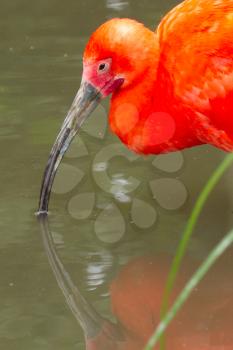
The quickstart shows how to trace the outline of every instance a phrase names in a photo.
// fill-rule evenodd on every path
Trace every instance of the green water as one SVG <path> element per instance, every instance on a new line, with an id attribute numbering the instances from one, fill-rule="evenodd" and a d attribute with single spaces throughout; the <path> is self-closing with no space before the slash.
<path id="1" fill-rule="evenodd" d="M 8 3 L 0 0 L 0 24 L 0 145 L 1 161 L 0 182 L 1 186 L 0 215 L 0 348 L 4 350 L 86 349 L 82 330 L 69 309 L 55 279 L 46 256 L 46 251 L 41 238 L 41 230 L 34 214 L 37 208 L 41 178 L 51 146 L 80 83 L 82 64 L 82 51 L 89 36 L 96 27 L 107 19 L 118 16 L 136 18 L 153 29 L 163 14 L 179 1 L 167 1 L 165 6 L 161 1 L 92 1 L 71 0 L 66 2 L 54 0 L 36 2 L 17 0 Z M 137 157 L 126 150 L 107 128 L 107 102 L 93 114 L 68 153 L 57 177 L 50 203 L 50 229 L 59 257 L 83 296 L 102 316 L 114 319 L 110 306 L 109 285 L 121 268 L 137 256 L 157 255 L 161 253 L 172 256 L 197 195 L 214 169 L 224 156 L 223 152 L 207 146 L 200 147 L 165 157 Z M 233 200 L 232 169 L 229 170 L 212 195 L 202 215 L 190 245 L 189 254 L 195 262 L 201 262 L 211 249 L 233 224 Z M 227 258 L 218 271 L 230 294 L 233 288 L 228 282 L 233 276 L 227 270 L 230 262 Z M 210 296 L 212 289 L 218 290 L 220 284 L 217 276 L 208 292 Z"/>

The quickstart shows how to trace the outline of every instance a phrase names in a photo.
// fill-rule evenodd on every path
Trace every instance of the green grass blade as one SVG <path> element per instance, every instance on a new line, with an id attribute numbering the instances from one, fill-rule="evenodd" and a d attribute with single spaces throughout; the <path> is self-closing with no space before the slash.
<path id="1" fill-rule="evenodd" d="M 183 234 L 181 241 L 179 245 L 175 256 L 172 263 L 171 269 L 169 273 L 168 278 L 166 285 L 162 304 L 161 313 L 161 317 L 162 319 L 168 309 L 169 301 L 170 296 L 178 273 L 189 242 L 198 219 L 201 212 L 210 194 L 224 173 L 229 167 L 233 162 L 233 152 L 225 158 L 212 175 L 205 186 L 203 190 L 199 196 L 189 219 Z M 161 341 L 161 348 L 164 349 L 164 338 Z"/>
<path id="2" fill-rule="evenodd" d="M 152 350 L 155 345 L 157 344 L 160 338 L 172 320 L 188 298 L 193 290 L 203 278 L 212 266 L 216 261 L 225 251 L 233 242 L 233 229 L 222 240 L 216 247 L 209 255 L 205 261 L 204 261 L 190 280 L 186 285 L 176 300 L 171 308 L 166 314 L 163 319 L 158 326 L 154 334 L 153 334 L 144 350 Z"/>

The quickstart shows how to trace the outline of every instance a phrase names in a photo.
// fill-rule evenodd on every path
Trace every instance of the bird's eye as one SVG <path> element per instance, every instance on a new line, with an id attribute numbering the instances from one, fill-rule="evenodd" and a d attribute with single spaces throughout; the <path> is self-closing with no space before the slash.
<path id="1" fill-rule="evenodd" d="M 105 69 L 106 65 L 103 63 L 99 65 L 99 70 L 101 71 Z"/>
<path id="2" fill-rule="evenodd" d="M 98 67 L 98 71 L 102 73 L 102 72 L 106 72 L 108 70 L 109 66 L 109 64 L 107 63 L 100 63 Z"/>

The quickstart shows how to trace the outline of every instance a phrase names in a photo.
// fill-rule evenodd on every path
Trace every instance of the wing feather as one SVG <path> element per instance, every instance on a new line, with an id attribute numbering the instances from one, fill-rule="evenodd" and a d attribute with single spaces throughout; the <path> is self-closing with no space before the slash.
<path id="1" fill-rule="evenodd" d="M 160 60 L 172 83 L 174 100 L 189 107 L 198 113 L 205 116 L 211 126 L 227 133 L 233 141 L 233 0 L 187 0 L 171 11 L 163 20 L 157 30 L 160 42 Z"/>

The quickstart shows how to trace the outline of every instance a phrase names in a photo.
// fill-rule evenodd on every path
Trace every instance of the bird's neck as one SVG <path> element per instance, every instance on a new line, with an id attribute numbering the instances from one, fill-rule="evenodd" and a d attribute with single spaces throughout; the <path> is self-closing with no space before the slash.
<path id="1" fill-rule="evenodd" d="M 183 106 L 179 105 L 173 96 L 173 90 L 168 78 L 161 72 L 162 68 L 157 65 L 150 65 L 139 83 L 126 89 L 121 90 L 112 96 L 109 120 L 112 131 L 131 149 L 136 152 L 146 154 L 159 154 L 178 150 L 200 144 L 193 133 L 189 122 L 188 113 Z"/>

